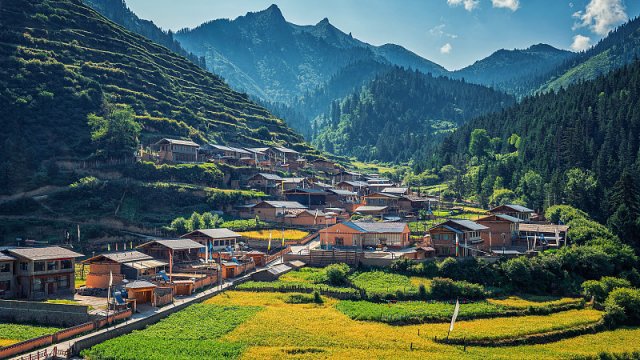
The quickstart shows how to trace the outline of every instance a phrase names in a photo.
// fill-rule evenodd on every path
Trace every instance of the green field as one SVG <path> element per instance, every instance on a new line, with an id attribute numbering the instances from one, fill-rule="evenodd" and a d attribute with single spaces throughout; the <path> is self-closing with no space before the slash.
<path id="1" fill-rule="evenodd" d="M 143 330 L 111 340 L 83 353 L 87 359 L 185 359 L 189 358 L 268 359 L 342 359 L 353 358 L 388 359 L 566 359 L 598 357 L 603 352 L 619 355 L 640 351 L 640 328 L 623 328 L 567 337 L 536 345 L 505 346 L 501 347 L 448 345 L 433 340 L 446 337 L 450 321 L 425 324 L 398 326 L 377 322 L 353 320 L 339 310 L 344 302 L 325 297 L 323 304 L 290 304 L 286 302 L 290 294 L 262 292 L 227 291 L 199 305 L 195 305 Z M 603 315 L 599 310 L 578 309 L 541 316 L 500 317 L 456 322 L 450 339 L 491 340 L 517 339 L 566 331 L 598 323 Z M 481 304 L 462 304 L 460 314 L 472 311 L 494 311 L 501 306 L 485 302 Z M 454 305 L 441 305 L 443 314 L 448 317 Z M 526 299 L 510 299 L 517 305 Z"/>
<path id="2" fill-rule="evenodd" d="M 0 323 L 0 347 L 10 346 L 9 345 L 41 336 L 52 334 L 62 329 L 60 328 L 20 324 Z"/>

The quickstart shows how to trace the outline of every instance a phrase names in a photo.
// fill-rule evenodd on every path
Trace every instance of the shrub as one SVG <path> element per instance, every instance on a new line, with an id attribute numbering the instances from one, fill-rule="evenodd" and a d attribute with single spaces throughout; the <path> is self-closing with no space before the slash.
<path id="1" fill-rule="evenodd" d="M 322 304 L 324 302 L 318 291 L 314 291 L 313 294 L 313 302 L 317 304 Z"/>
<path id="2" fill-rule="evenodd" d="M 294 304 L 320 303 L 322 303 L 322 299 L 320 297 L 320 302 L 317 302 L 315 296 L 317 293 L 319 298 L 320 294 L 316 291 L 315 290 L 313 294 L 293 294 L 288 296 L 284 301 L 285 303 Z"/>
<path id="3" fill-rule="evenodd" d="M 593 297 L 595 301 L 601 303 L 605 301 L 610 292 L 618 288 L 630 288 L 631 284 L 628 280 L 614 277 L 604 277 L 600 280 L 591 280 L 585 281 L 582 285 L 582 293 L 587 300 Z"/>
<path id="4" fill-rule="evenodd" d="M 444 299 L 446 300 L 459 298 L 468 299 L 482 299 L 486 297 L 486 293 L 484 288 L 482 285 L 470 283 L 465 281 L 453 281 L 452 279 L 444 278 L 433 278 L 431 285 L 431 296 L 436 299 Z"/>
<path id="5" fill-rule="evenodd" d="M 326 267 L 325 270 L 327 281 L 330 285 L 337 286 L 341 286 L 347 284 L 347 276 L 350 270 L 349 266 L 345 264 L 333 264 Z"/>
<path id="6" fill-rule="evenodd" d="M 627 288 L 617 288 L 610 293 L 606 299 L 605 306 L 606 315 L 611 324 L 619 324 L 636 325 L 640 324 L 640 290 Z"/>

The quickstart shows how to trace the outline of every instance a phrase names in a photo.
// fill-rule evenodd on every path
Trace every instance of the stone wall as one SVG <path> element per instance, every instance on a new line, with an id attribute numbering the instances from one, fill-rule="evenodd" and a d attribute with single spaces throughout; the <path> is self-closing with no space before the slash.
<path id="1" fill-rule="evenodd" d="M 10 300 L 0 300 L 0 321 L 15 323 L 37 323 L 43 325 L 62 327 L 74 326 L 82 323 L 89 322 L 88 306 L 61 304 L 56 304 L 37 302 Z"/>

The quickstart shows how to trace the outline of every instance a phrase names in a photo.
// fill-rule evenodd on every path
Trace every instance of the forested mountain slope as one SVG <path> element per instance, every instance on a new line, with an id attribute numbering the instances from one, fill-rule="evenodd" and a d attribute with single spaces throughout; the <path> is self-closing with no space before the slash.
<path id="1" fill-rule="evenodd" d="M 442 77 L 434 77 L 415 71 L 410 71 L 400 68 L 396 68 L 382 74 L 339 102 L 333 102 L 330 109 L 321 118 L 314 120 L 317 131 L 313 142 L 319 148 L 340 155 L 355 156 L 362 160 L 403 161 L 419 158 L 430 152 L 442 137 L 467 121 L 477 116 L 499 110 L 514 103 L 513 97 L 480 85 L 471 84 Z"/>
<path id="2" fill-rule="evenodd" d="M 138 121 L 142 126 L 141 143 L 147 144 L 165 136 L 188 138 L 200 142 L 240 143 L 248 145 L 278 142 L 303 150 L 308 149 L 300 137 L 265 109 L 248 100 L 247 96 L 231 90 L 221 79 L 171 51 L 109 21 L 78 0 L 14 0 L 3 2 L 0 8 L 0 108 L 3 130 L 0 134 L 0 188 L 5 192 L 24 187 L 47 158 L 85 158 L 94 151 L 86 118 L 89 113 L 102 113 L 106 102 L 130 105 L 136 112 Z"/>
<path id="3" fill-rule="evenodd" d="M 556 69 L 550 78 L 541 88 L 542 91 L 555 90 L 583 80 L 593 79 L 632 62 L 640 56 L 640 18 L 635 18 L 613 31 L 596 45 L 590 49 L 567 61 Z"/>

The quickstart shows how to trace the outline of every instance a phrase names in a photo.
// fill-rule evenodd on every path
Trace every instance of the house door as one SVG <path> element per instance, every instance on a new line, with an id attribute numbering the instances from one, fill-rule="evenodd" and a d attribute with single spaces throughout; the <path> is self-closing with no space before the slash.
<path id="1" fill-rule="evenodd" d="M 48 294 L 53 294 L 55 293 L 54 284 L 53 282 L 47 284 L 48 288 Z"/>
<path id="2" fill-rule="evenodd" d="M 235 273 L 234 268 L 228 268 L 227 271 L 227 277 L 231 278 L 235 277 Z"/>

